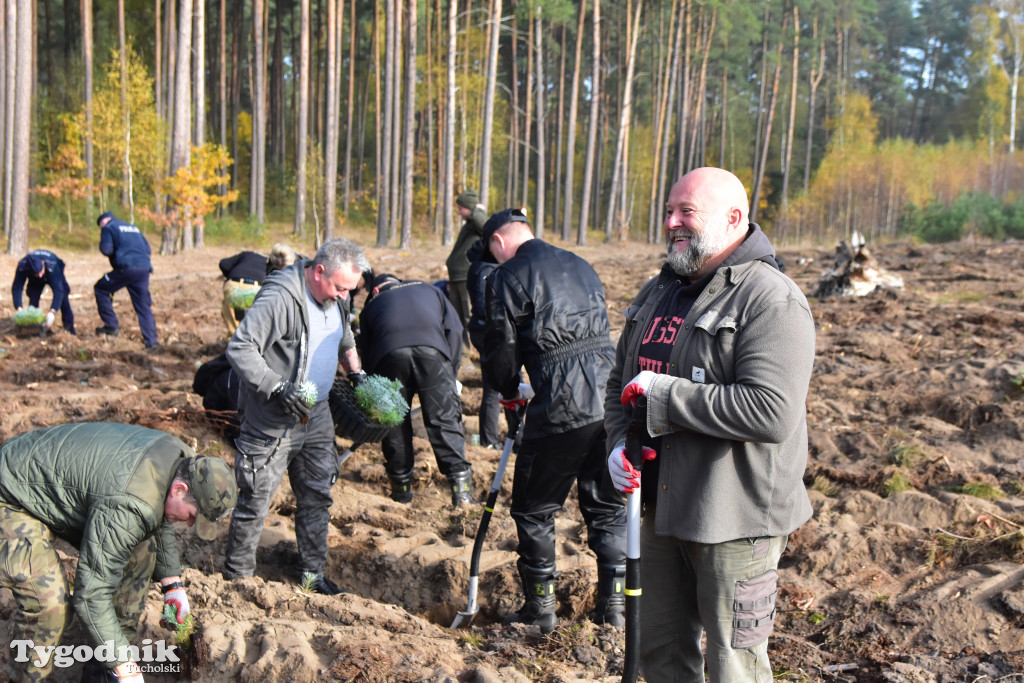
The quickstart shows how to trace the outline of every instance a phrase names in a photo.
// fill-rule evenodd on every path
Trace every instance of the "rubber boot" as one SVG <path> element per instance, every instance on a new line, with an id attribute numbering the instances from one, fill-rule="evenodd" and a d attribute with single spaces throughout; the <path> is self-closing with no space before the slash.
<path id="1" fill-rule="evenodd" d="M 595 610 L 591 613 L 590 617 L 593 622 L 599 624 L 607 624 L 619 629 L 625 628 L 625 596 L 624 592 L 625 576 L 625 565 L 602 565 L 598 565 L 598 594 Z"/>
<path id="2" fill-rule="evenodd" d="M 468 467 L 466 470 L 449 475 L 448 479 L 452 494 L 452 505 L 455 507 L 472 504 L 474 502 L 472 496 L 472 468 Z"/>
<path id="3" fill-rule="evenodd" d="M 412 473 L 411 472 L 400 475 L 389 474 L 389 478 L 391 486 L 391 499 L 399 503 L 408 504 L 412 502 L 413 497 L 411 489 Z"/>
<path id="4" fill-rule="evenodd" d="M 506 619 L 506 623 L 521 623 L 539 626 L 542 633 L 546 634 L 551 632 L 557 625 L 555 587 L 555 580 L 557 576 L 554 565 L 538 568 L 527 565 L 520 559 L 517 564 L 525 598 L 524 604 L 519 611 L 510 615 Z"/>

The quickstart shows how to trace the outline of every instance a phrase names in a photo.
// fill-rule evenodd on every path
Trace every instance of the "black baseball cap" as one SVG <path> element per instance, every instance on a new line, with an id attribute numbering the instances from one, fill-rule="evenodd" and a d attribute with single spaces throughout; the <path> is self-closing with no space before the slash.
<path id="1" fill-rule="evenodd" d="M 493 263 L 497 262 L 490 250 L 490 242 L 495 232 L 505 225 L 514 222 L 521 222 L 530 225 L 523 210 L 519 208 L 508 208 L 494 214 L 487 220 L 482 229 L 481 241 L 483 248 L 480 258 L 480 260 Z"/>

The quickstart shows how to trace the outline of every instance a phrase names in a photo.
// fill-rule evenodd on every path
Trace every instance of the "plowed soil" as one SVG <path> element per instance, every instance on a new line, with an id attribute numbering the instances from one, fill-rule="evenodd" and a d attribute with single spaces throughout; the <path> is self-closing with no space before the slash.
<path id="1" fill-rule="evenodd" d="M 1024 243 L 964 242 L 940 246 L 868 245 L 879 266 L 902 277 L 906 286 L 855 297 L 810 298 L 817 325 L 817 355 L 808 403 L 810 448 L 806 478 L 815 517 L 792 536 L 782 564 L 778 616 L 770 651 L 778 679 L 809 681 L 1024 681 Z M 469 557 L 482 505 L 455 511 L 426 439 L 418 437 L 413 503 L 407 507 L 390 501 L 379 444 L 362 445 L 346 463 L 335 487 L 327 573 L 348 592 L 338 598 L 303 594 L 295 581 L 294 498 L 286 481 L 276 495 L 259 550 L 257 577 L 231 582 L 221 579 L 226 525 L 217 541 L 205 544 L 184 528 L 179 535 L 189 595 L 200 626 L 179 676 L 200 681 L 618 681 L 623 659 L 622 633 L 585 619 L 594 599 L 596 570 L 573 495 L 558 518 L 559 628 L 547 637 L 532 627 L 503 626 L 500 620 L 522 602 L 514 567 L 516 532 L 507 514 L 512 476 L 504 481 L 483 555 L 479 612 L 469 629 L 449 629 L 456 612 L 466 608 Z M 205 414 L 191 386 L 196 367 L 226 347 L 217 261 L 238 249 L 214 248 L 155 258 L 152 294 L 162 347 L 146 353 L 126 291 L 115 296 L 123 333 L 115 338 L 97 337 L 92 285 L 107 268 L 99 253 L 65 253 L 79 336 L 60 331 L 45 338 L 21 336 L 13 325 L 9 298 L 0 307 L 0 440 L 37 427 L 75 421 L 120 421 L 163 429 L 230 463 L 235 452 L 217 417 Z M 664 260 L 661 246 L 603 245 L 574 249 L 594 264 L 605 284 L 613 334 L 622 327 L 622 309 Z M 445 247 L 425 246 L 411 252 L 369 248 L 375 269 L 430 281 L 444 279 Z M 832 246 L 782 250 L 788 273 L 810 294 L 833 260 Z M 466 433 L 475 433 L 482 385 L 474 351 L 464 359 L 461 373 Z M 481 499 L 492 481 L 500 452 L 467 445 L 477 497 Z M 145 613 L 142 638 L 170 638 L 158 624 L 161 602 L 154 588 Z M 13 597 L 0 589 L 0 644 L 10 643 Z M 0 282 L 11 282 L 17 258 L 0 256 Z M 78 681 L 80 665 L 55 671 L 54 681 Z M 77 620 L 65 632 L 64 644 L 84 643 Z M 65 547 L 66 571 L 73 576 L 77 553 Z M 176 680 L 173 674 L 148 674 L 147 680 Z M 0 647 L 0 665 L 11 654 Z"/>

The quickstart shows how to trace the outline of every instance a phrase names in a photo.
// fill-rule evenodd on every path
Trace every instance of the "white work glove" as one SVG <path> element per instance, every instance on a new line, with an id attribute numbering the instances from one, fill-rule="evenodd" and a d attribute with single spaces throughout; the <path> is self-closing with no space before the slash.
<path id="1" fill-rule="evenodd" d="M 143 675 L 137 663 L 133 661 L 129 661 L 118 665 L 113 669 L 108 669 L 107 679 L 111 681 L 117 681 L 127 683 L 144 683 Z"/>
<path id="2" fill-rule="evenodd" d="M 460 396 L 464 386 L 459 380 L 455 379 L 455 385 L 456 393 Z"/>
<path id="3" fill-rule="evenodd" d="M 536 395 L 530 384 L 526 383 L 520 383 L 517 394 L 513 399 L 506 399 L 503 397 L 499 398 L 500 405 L 507 410 L 515 410 L 519 407 L 523 406 Z"/>
<path id="4" fill-rule="evenodd" d="M 53 310 L 50 310 L 47 314 L 45 318 L 45 328 L 51 328 L 55 320 L 55 314 Z"/>
<path id="5" fill-rule="evenodd" d="M 176 587 L 164 593 L 164 601 L 165 607 L 170 604 L 175 610 L 176 614 L 177 624 L 164 622 L 164 626 L 169 629 L 175 629 L 179 623 L 183 623 L 186 616 L 190 614 L 190 604 L 186 593 L 183 587 Z"/>
<path id="6" fill-rule="evenodd" d="M 632 466 L 627 458 L 624 446 L 617 446 L 610 454 L 608 460 L 608 469 L 615 490 L 625 493 L 632 493 L 640 487 L 641 473 Z M 653 448 L 643 447 L 642 452 L 643 461 L 655 460 L 657 453 Z"/>
<path id="7" fill-rule="evenodd" d="M 624 387 L 619 401 L 624 405 L 630 404 L 635 407 L 637 396 L 647 396 L 651 385 L 658 374 L 650 371 L 641 371 Z"/>

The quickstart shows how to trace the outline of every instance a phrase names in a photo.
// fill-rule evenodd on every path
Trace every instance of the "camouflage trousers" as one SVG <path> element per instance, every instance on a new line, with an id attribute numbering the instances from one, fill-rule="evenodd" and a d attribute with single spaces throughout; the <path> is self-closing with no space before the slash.
<path id="1" fill-rule="evenodd" d="M 12 616 L 12 640 L 31 640 L 35 646 L 57 646 L 66 627 L 70 623 L 72 612 L 68 608 L 70 589 L 54 544 L 54 534 L 43 523 L 21 510 L 0 504 L 0 587 L 10 588 L 18 607 Z M 115 610 L 125 635 L 132 642 L 135 638 L 156 563 L 156 541 L 150 537 L 134 549 L 129 564 L 125 567 L 122 581 L 113 596 Z M 53 658 L 48 659 L 45 665 L 38 667 L 33 664 L 34 655 L 26 662 L 15 661 L 13 648 L 8 654 L 6 675 L 11 682 L 36 681 L 49 677 L 53 666 Z"/>

